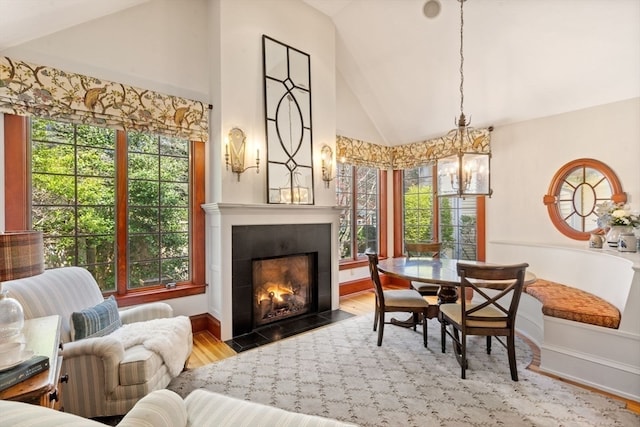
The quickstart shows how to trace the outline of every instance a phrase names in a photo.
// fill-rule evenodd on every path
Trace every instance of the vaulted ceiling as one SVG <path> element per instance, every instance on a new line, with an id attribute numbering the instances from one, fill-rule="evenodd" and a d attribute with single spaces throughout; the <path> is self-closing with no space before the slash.
<path id="1" fill-rule="evenodd" d="M 467 0 L 464 4 L 464 111 L 474 126 L 502 125 L 561 113 L 640 96 L 640 0 Z M 460 3 L 455 0 L 438 0 L 441 6 L 439 15 L 429 19 L 422 13 L 426 0 L 304 0 L 330 16 L 336 24 L 336 60 L 338 71 L 357 98 L 386 143 L 393 145 L 439 136 L 454 127 L 454 120 L 460 112 Z"/>
<path id="2" fill-rule="evenodd" d="M 467 0 L 464 5 L 464 112 L 476 127 L 492 125 L 497 126 L 566 112 L 640 96 L 640 0 Z M 339 79 L 358 102 L 382 142 L 392 145 L 417 141 L 442 135 L 454 126 L 454 121 L 460 113 L 460 3 L 455 0 L 437 0 L 441 11 L 435 18 L 427 18 L 423 12 L 424 0 L 302 0 L 332 19 L 336 27 L 336 63 Z M 0 50 L 15 45 L 152 0 L 0 0 Z"/>

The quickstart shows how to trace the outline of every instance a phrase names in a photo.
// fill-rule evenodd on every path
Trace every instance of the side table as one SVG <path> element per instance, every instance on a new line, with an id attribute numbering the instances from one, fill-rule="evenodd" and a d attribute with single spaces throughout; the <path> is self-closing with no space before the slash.
<path id="1" fill-rule="evenodd" d="M 43 355 L 49 357 L 50 366 L 48 370 L 42 372 L 26 380 L 0 392 L 0 399 L 19 401 L 59 409 L 59 405 L 62 388 L 61 383 L 67 380 L 66 376 L 61 379 L 62 356 L 59 351 L 61 347 L 60 342 L 60 326 L 61 322 L 59 314 L 45 317 L 25 320 L 23 332 L 26 342 L 26 349 L 33 351 L 35 355 Z"/>

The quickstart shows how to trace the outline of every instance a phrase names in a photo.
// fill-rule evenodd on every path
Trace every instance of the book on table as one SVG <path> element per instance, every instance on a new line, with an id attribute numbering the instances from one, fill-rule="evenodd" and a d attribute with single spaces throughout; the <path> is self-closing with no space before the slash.
<path id="1" fill-rule="evenodd" d="M 0 372 L 0 391 L 4 390 L 38 374 L 48 369 L 50 365 L 49 357 L 40 355 L 36 355 L 10 369 Z"/>

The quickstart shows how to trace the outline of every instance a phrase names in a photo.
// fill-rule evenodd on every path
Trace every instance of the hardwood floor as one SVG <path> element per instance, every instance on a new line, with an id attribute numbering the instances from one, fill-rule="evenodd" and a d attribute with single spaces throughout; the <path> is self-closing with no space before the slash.
<path id="1" fill-rule="evenodd" d="M 187 365 L 189 369 L 195 368 L 236 355 L 236 352 L 223 342 L 218 340 L 208 332 L 199 332 L 194 334 L 194 348 Z M 368 313 L 372 311 L 374 307 L 374 295 L 373 291 L 365 291 L 359 293 L 348 295 L 340 298 L 340 309 L 355 315 L 360 315 Z M 627 409 L 640 414 L 640 402 L 630 401 L 608 393 L 550 375 L 559 380 L 599 393 L 606 395 L 612 398 L 621 400 L 625 402 Z M 527 368 L 543 375 L 547 374 L 539 372 L 540 354 L 538 347 L 524 337 L 522 337 L 530 346 L 533 352 L 532 362 Z"/>

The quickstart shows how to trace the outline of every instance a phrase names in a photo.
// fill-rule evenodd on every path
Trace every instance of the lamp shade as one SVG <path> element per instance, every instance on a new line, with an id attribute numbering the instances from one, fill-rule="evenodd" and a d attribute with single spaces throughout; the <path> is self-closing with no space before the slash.
<path id="1" fill-rule="evenodd" d="M 12 280 L 37 275 L 43 273 L 44 269 L 44 257 L 43 236 L 41 231 L 16 231 L 14 232 L 0 232 L 0 282 Z"/>

